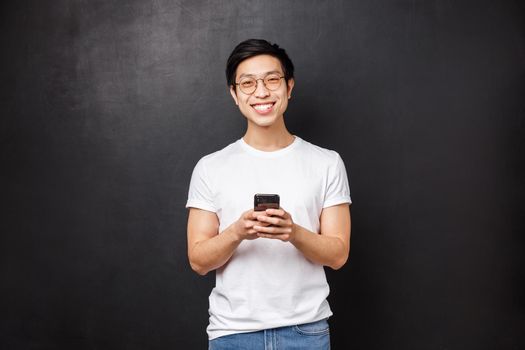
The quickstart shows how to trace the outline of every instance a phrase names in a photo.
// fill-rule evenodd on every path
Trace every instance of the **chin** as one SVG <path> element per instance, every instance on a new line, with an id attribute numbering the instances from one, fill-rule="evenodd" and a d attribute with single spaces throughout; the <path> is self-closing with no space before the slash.
<path id="1" fill-rule="evenodd" d="M 251 121 L 252 123 L 262 127 L 264 126 L 266 127 L 275 124 L 276 120 L 276 118 L 270 117 L 265 117 L 263 118 L 259 117 L 257 118 L 252 118 Z"/>

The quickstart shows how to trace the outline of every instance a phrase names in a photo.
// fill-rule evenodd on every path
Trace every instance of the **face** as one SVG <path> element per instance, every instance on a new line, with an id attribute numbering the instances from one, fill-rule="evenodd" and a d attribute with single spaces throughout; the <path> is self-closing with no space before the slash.
<path id="1" fill-rule="evenodd" d="M 283 77 L 279 87 L 273 91 L 266 88 L 262 80 L 257 81 L 256 90 L 251 94 L 244 93 L 237 85 L 231 88 L 230 91 L 235 102 L 239 107 L 242 114 L 247 118 L 249 123 L 253 123 L 259 126 L 270 126 L 283 117 L 285 111 L 294 85 L 293 79 L 290 79 L 287 84 Z M 285 77 L 279 60 L 273 56 L 267 55 L 258 55 L 242 61 L 237 68 L 235 82 L 238 83 L 245 77 L 252 77 L 256 79 L 262 79 L 271 74 L 276 74 Z"/>

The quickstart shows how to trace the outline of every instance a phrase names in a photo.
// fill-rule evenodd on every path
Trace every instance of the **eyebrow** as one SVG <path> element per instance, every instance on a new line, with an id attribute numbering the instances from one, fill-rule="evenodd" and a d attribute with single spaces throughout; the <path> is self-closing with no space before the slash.
<path id="1" fill-rule="evenodd" d="M 267 76 L 267 75 L 276 73 L 277 74 L 283 74 L 282 72 L 275 70 L 271 71 L 269 71 L 262 74 L 263 76 Z M 254 77 L 257 75 L 253 74 L 242 74 L 237 78 L 250 77 Z"/>

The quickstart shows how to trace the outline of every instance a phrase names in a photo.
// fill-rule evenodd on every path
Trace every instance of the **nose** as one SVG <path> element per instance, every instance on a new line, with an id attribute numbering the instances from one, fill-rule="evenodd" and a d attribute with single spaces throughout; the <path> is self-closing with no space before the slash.
<path id="1" fill-rule="evenodd" d="M 254 93 L 254 94 L 256 97 L 260 97 L 262 98 L 268 96 L 270 93 L 268 89 L 266 87 L 263 79 L 257 79 L 256 82 L 256 89 Z"/>

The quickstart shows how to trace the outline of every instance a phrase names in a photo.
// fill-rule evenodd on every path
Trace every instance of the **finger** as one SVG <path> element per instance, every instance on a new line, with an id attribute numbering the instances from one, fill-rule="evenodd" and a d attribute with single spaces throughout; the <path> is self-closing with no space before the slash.
<path id="1" fill-rule="evenodd" d="M 267 214 L 272 215 L 283 217 L 284 217 L 286 213 L 283 209 L 279 208 L 281 209 L 267 209 L 266 212 Z"/>
<path id="2" fill-rule="evenodd" d="M 274 235 L 279 234 L 284 234 L 289 233 L 289 229 L 277 226 L 261 226 L 257 225 L 253 227 L 257 232 L 261 233 L 265 233 Z"/>
<path id="3" fill-rule="evenodd" d="M 283 220 L 279 218 L 275 217 L 270 217 L 261 215 L 257 217 L 257 218 L 259 222 L 273 224 L 273 225 L 282 226 L 283 222 Z"/>
<path id="4" fill-rule="evenodd" d="M 246 229 L 254 227 L 256 225 L 264 226 L 268 226 L 271 225 L 270 223 L 262 222 L 255 220 L 245 220 L 244 222 L 244 226 Z"/>
<path id="5" fill-rule="evenodd" d="M 276 237 L 276 235 L 262 233 L 258 232 L 257 235 L 259 237 L 266 238 L 275 239 Z"/>
<path id="6" fill-rule="evenodd" d="M 254 213 L 253 209 L 251 209 L 246 211 L 242 214 L 242 218 L 246 220 L 254 219 L 252 218 L 254 217 L 253 214 Z"/>
<path id="7" fill-rule="evenodd" d="M 257 236 L 260 238 L 277 239 L 282 241 L 286 241 L 289 240 L 289 235 L 287 234 L 281 234 L 277 235 L 271 234 L 257 233 Z"/>
<path id="8" fill-rule="evenodd" d="M 265 212 L 263 211 L 257 211 L 253 210 L 251 215 L 252 219 L 256 219 L 259 215 L 262 215 L 260 214 Z"/>
<path id="9" fill-rule="evenodd" d="M 273 224 L 266 222 L 255 221 L 254 224 L 254 226 L 258 226 L 256 225 L 264 227 L 270 226 Z"/>
<path id="10" fill-rule="evenodd" d="M 253 228 L 259 233 L 274 233 L 275 229 L 274 227 L 270 227 L 259 225 L 255 225 Z"/>

